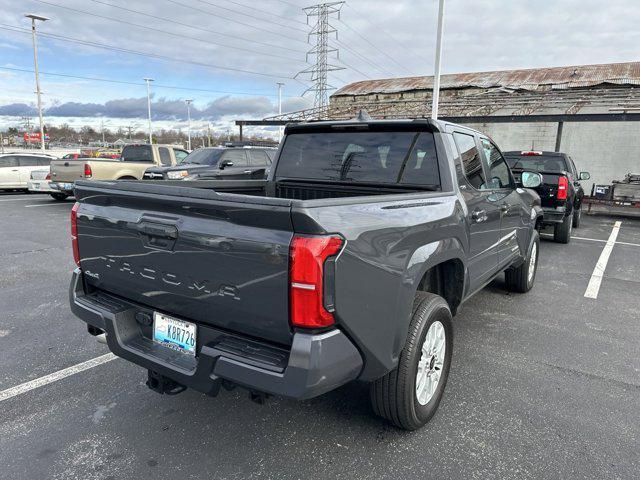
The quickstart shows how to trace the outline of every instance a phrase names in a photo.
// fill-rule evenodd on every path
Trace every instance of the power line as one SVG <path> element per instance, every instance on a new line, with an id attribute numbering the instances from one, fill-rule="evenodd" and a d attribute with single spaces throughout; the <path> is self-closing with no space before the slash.
<path id="1" fill-rule="evenodd" d="M 198 26 L 180 22 L 174 19 L 170 19 L 143 12 L 140 12 L 123 7 L 96 0 L 91 0 L 97 3 L 101 3 L 105 5 L 126 10 L 138 14 L 165 21 L 199 31 L 241 41 L 264 46 L 271 48 L 277 48 L 297 53 L 306 53 L 302 50 L 298 50 L 275 44 L 253 40 L 250 40 L 245 37 L 242 37 L 226 33 L 221 33 L 217 31 L 204 28 Z"/>
<path id="2" fill-rule="evenodd" d="M 306 26 L 307 24 L 305 22 L 298 20 L 294 18 L 288 17 L 270 12 L 266 10 L 257 9 L 253 6 L 244 4 L 233 0 L 227 0 L 227 2 L 243 7 L 251 9 L 251 10 L 279 18 Z M 295 7 L 298 8 L 300 7 Z"/>
<path id="3" fill-rule="evenodd" d="M 344 21 L 339 19 L 338 21 L 348 29 L 352 31 L 364 41 L 373 48 L 379 53 L 387 57 L 394 63 L 407 72 L 411 75 L 414 74 L 410 71 L 403 65 L 398 62 L 390 55 L 385 52 L 379 48 L 363 35 L 355 29 L 349 25 L 344 22 Z"/>
<path id="4" fill-rule="evenodd" d="M 103 19 L 153 31 L 163 34 L 190 40 L 223 47 L 257 54 L 277 58 L 296 61 L 296 60 L 281 55 L 258 52 L 256 50 L 204 40 L 196 37 L 175 33 L 170 31 L 130 22 L 126 20 L 106 16 L 61 5 L 54 4 L 43 0 L 35 0 L 36 2 L 55 7 Z M 145 13 L 114 5 L 109 4 L 98 0 L 90 0 L 90 1 L 142 15 L 146 15 Z M 160 17 L 155 17 L 164 20 Z"/>
<path id="5" fill-rule="evenodd" d="M 164 0 L 174 4 L 179 5 L 190 10 L 194 10 L 208 15 L 242 25 L 251 28 L 284 38 L 293 41 L 301 43 L 306 43 L 304 41 L 288 36 L 278 32 L 274 32 L 265 28 L 253 25 L 231 18 L 220 15 L 212 12 L 179 2 L 175 0 Z"/>
<path id="6" fill-rule="evenodd" d="M 380 31 L 386 35 L 400 46 L 404 48 L 407 52 L 408 51 L 417 58 L 427 62 L 432 61 L 416 53 L 415 46 L 404 45 L 404 44 L 390 33 L 378 25 L 375 24 L 363 15 L 353 7 L 349 4 L 346 6 L 353 11 L 357 15 L 376 29 L 376 31 Z"/>
<path id="7" fill-rule="evenodd" d="M 358 52 L 352 48 L 336 39 L 335 41 L 341 49 L 343 49 L 349 52 L 362 61 L 372 66 L 381 72 L 388 75 L 393 75 L 393 73 L 385 68 L 384 68 L 379 65 Z"/>
<path id="8" fill-rule="evenodd" d="M 248 92 L 230 91 L 198 88 L 192 87 L 185 87 L 170 85 L 155 84 L 153 88 L 160 88 L 181 90 L 198 92 L 227 94 L 238 95 L 255 96 L 276 97 L 278 94 L 270 93 Z M 40 71 L 39 73 L 43 75 L 77 79 L 109 83 L 139 86 L 141 87 L 145 85 L 144 83 L 131 81 L 92 77 L 61 73 L 47 72 Z M 6 67 L 0 66 L 0 69 L 4 70 L 28 73 L 33 73 L 33 70 L 10 67 Z M 296 96 L 285 96 L 285 98 L 300 98 Z M 76 97 L 68 97 L 72 98 Z"/>
<path id="9" fill-rule="evenodd" d="M 307 31 L 306 30 L 296 27 L 291 26 L 276 22 L 265 20 L 264 18 L 256 16 L 236 10 L 226 7 L 221 6 L 215 3 L 205 0 L 196 0 L 201 3 L 202 3 L 227 11 L 238 14 L 264 22 L 267 21 L 272 24 L 275 25 L 305 33 L 306 35 Z"/>
<path id="10" fill-rule="evenodd" d="M 260 76 L 271 78 L 288 79 L 292 79 L 292 76 L 282 75 L 277 75 L 237 68 L 224 66 L 189 60 L 152 53 L 144 52 L 91 41 L 87 41 L 61 35 L 50 33 L 38 32 L 39 37 L 46 37 L 61 41 L 73 43 L 117 52 L 146 57 L 188 64 L 215 69 Z M 5 30 L 22 33 L 31 33 L 28 29 L 0 23 L 0 29 Z"/>

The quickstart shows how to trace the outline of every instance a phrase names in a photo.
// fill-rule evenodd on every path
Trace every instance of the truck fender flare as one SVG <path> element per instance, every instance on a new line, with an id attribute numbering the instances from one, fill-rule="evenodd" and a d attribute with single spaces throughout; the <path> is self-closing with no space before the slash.
<path id="1" fill-rule="evenodd" d="M 459 260 L 462 264 L 464 269 L 463 286 L 463 295 L 468 282 L 468 274 L 467 265 L 465 260 L 466 256 L 461 242 L 456 238 L 446 238 L 423 245 L 414 251 L 407 264 L 402 282 L 403 287 L 398 298 L 396 308 L 398 315 L 398 325 L 395 336 L 393 352 L 396 359 L 404 346 L 408 332 L 413 299 L 418 289 L 420 282 L 427 271 L 437 265 L 450 260 Z"/>

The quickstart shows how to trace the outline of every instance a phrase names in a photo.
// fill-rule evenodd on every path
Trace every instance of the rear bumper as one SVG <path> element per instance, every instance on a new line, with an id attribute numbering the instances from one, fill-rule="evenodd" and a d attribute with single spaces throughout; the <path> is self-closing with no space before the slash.
<path id="1" fill-rule="evenodd" d="M 65 193 L 69 195 L 73 195 L 73 188 L 74 184 L 72 183 L 56 182 L 50 182 L 49 187 L 53 190 L 51 191 Z"/>
<path id="2" fill-rule="evenodd" d="M 543 207 L 543 224 L 553 224 L 562 223 L 562 222 L 566 216 L 566 212 L 565 207 L 551 208 Z"/>
<path id="3" fill-rule="evenodd" d="M 139 317 L 152 314 L 152 310 L 102 292 L 86 294 L 84 290 L 81 270 L 75 269 L 70 286 L 70 303 L 73 313 L 92 327 L 105 331 L 109 349 L 116 355 L 169 378 L 181 384 L 207 394 L 215 394 L 219 388 L 220 381 L 224 379 L 253 390 L 299 399 L 311 398 L 327 392 L 357 378 L 362 368 L 363 363 L 359 352 L 346 336 L 338 329 L 319 334 L 295 333 L 290 349 L 281 348 L 203 325 L 198 325 L 197 355 L 194 357 L 167 349 L 151 340 L 151 327 L 139 321 Z"/>
<path id="4" fill-rule="evenodd" d="M 28 180 L 27 187 L 30 192 L 39 193 L 43 192 L 48 193 L 56 192 L 58 191 L 51 188 L 47 180 Z"/>

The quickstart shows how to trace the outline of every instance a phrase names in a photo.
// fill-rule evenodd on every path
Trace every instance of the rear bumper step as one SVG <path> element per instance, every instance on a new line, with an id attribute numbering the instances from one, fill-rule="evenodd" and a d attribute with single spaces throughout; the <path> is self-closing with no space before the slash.
<path id="1" fill-rule="evenodd" d="M 116 355 L 154 372 L 155 378 L 165 377 L 181 385 L 209 394 L 217 394 L 222 378 L 252 390 L 299 399 L 311 398 L 323 394 L 357 378 L 362 368 L 362 359 L 358 351 L 346 336 L 338 329 L 319 334 L 295 333 L 289 350 L 236 335 L 198 323 L 198 343 L 195 357 L 168 349 L 150 340 L 152 326 L 138 320 L 142 314 L 153 315 L 151 309 L 102 292 L 86 294 L 80 269 L 75 269 L 70 286 L 70 305 L 74 314 L 91 326 L 105 332 L 109 349 Z"/>

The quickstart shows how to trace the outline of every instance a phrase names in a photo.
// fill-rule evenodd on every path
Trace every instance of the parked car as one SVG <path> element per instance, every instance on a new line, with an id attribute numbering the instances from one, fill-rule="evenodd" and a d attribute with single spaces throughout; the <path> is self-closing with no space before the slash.
<path id="1" fill-rule="evenodd" d="M 40 153 L 36 154 L 28 153 L 10 153 L 8 154 L 0 154 L 0 190 L 22 190 L 28 193 L 28 183 L 30 179 L 30 175 L 32 171 L 41 169 L 48 166 L 56 157 Z"/>
<path id="2" fill-rule="evenodd" d="M 565 153 L 544 151 L 510 151 L 505 153 L 506 160 L 518 181 L 522 171 L 531 171 L 540 173 L 544 182 L 535 189 L 540 197 L 543 210 L 543 226 L 552 226 L 554 230 L 554 241 L 566 244 L 570 242 L 572 228 L 578 228 L 580 224 L 584 191 L 580 181 L 589 179 L 591 175 L 587 172 L 578 172 L 571 157 Z"/>
<path id="3" fill-rule="evenodd" d="M 82 158 L 77 161 L 59 160 L 51 163 L 51 187 L 59 192 L 59 200 L 73 195 L 74 182 L 79 179 L 112 180 L 141 180 L 145 170 L 151 165 L 161 165 L 170 166 L 185 158 L 188 154 L 187 150 L 170 145 L 148 144 L 125 145 L 121 157 L 116 159 Z"/>
<path id="4" fill-rule="evenodd" d="M 30 178 L 27 185 L 29 192 L 34 193 L 49 193 L 53 198 L 57 199 L 60 194 L 57 190 L 52 189 L 49 185 L 51 177 L 49 168 L 45 169 L 31 171 Z"/>
<path id="5" fill-rule="evenodd" d="M 489 138 L 471 129 L 442 121 L 355 121 L 287 125 L 283 144 L 267 180 L 226 180 L 188 183 L 184 188 L 160 182 L 76 182 L 76 203 L 72 211 L 72 242 L 76 268 L 70 286 L 71 310 L 88 325 L 89 333 L 103 337 L 112 352 L 149 370 L 147 386 L 160 393 L 178 393 L 187 386 L 215 396 L 222 385 L 246 387 L 256 400 L 267 393 L 302 399 L 318 396 L 356 379 L 369 382 L 374 411 L 400 427 L 415 430 L 432 418 L 442 397 L 452 359 L 452 319 L 462 303 L 504 271 L 508 289 L 525 293 L 534 286 L 540 244 L 535 225 L 542 213 L 536 192 L 517 187 L 501 152 Z M 521 172 L 524 187 L 535 187 L 542 181 L 537 173 Z"/>
<path id="6" fill-rule="evenodd" d="M 258 148 L 254 147 L 248 148 L 201 148 L 193 151 L 178 165 L 169 167 L 161 166 L 150 167 L 145 172 L 143 178 L 149 180 L 181 180 L 214 179 L 264 179 L 267 170 L 270 166 L 277 149 L 273 148 Z"/>

